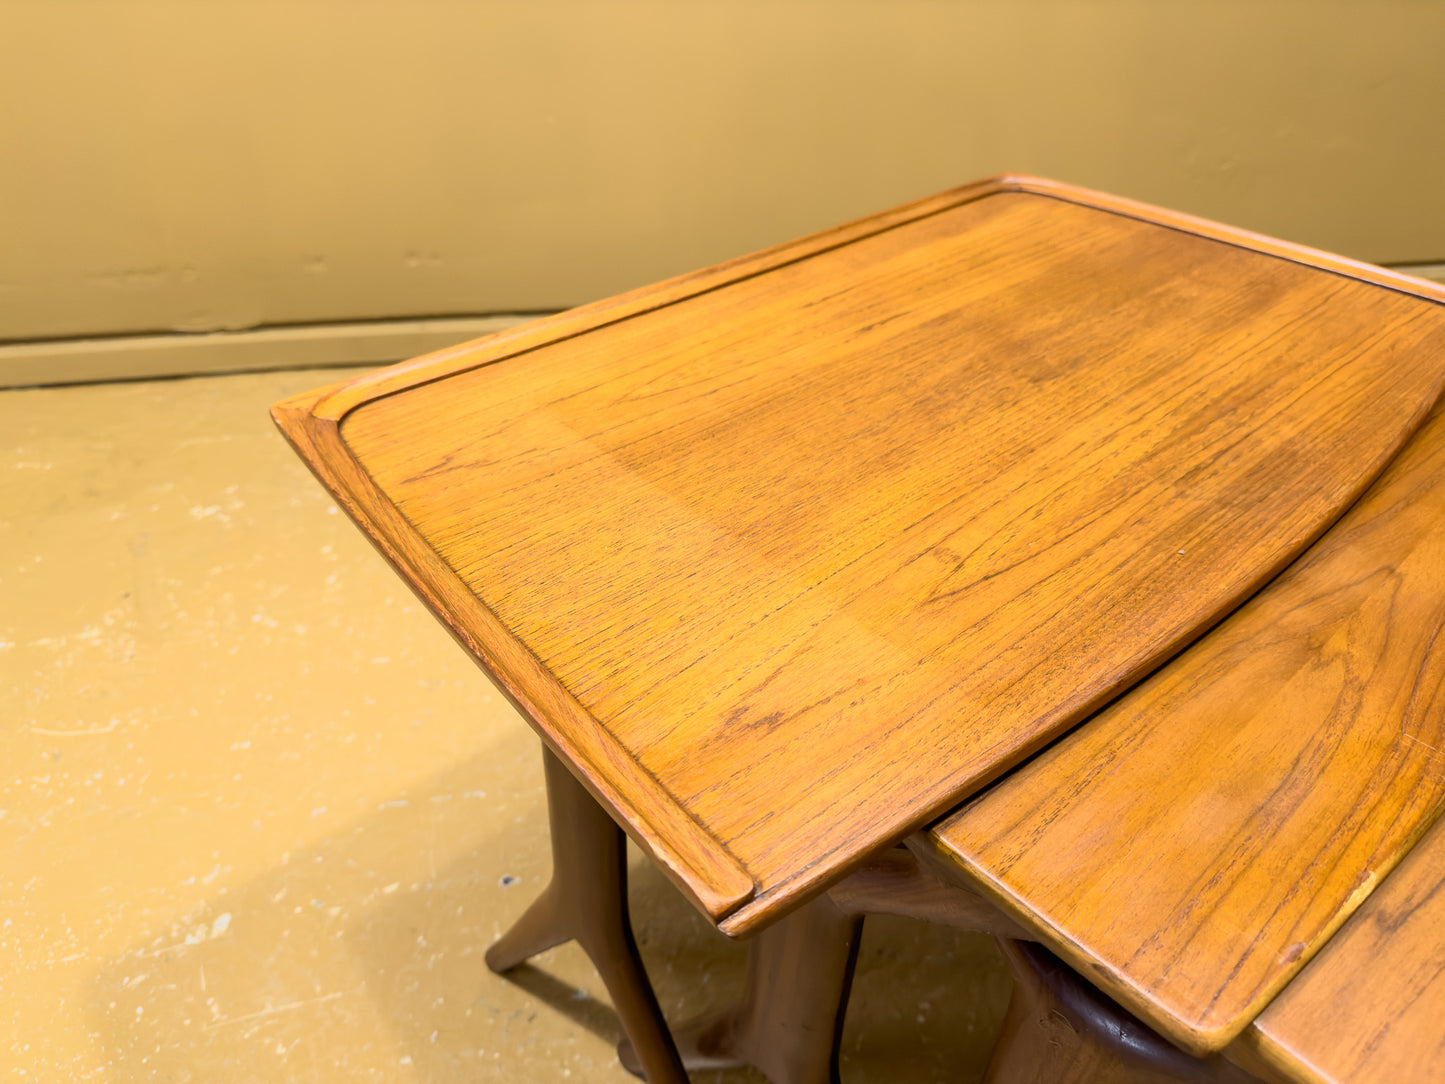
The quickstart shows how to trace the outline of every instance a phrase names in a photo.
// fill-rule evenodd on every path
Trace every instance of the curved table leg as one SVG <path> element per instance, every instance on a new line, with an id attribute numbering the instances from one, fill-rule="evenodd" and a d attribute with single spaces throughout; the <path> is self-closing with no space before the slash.
<path id="1" fill-rule="evenodd" d="M 968 930 L 1021 938 L 1029 935 L 981 898 L 941 878 L 901 846 L 871 857 L 863 866 L 830 890 L 757 934 L 751 943 L 744 1000 L 738 1007 L 681 1026 L 676 1034 L 685 1065 L 698 1070 L 749 1065 L 762 1071 L 774 1084 L 836 1084 L 843 1021 L 864 917 L 869 914 L 901 915 Z M 623 1065 L 636 1072 L 640 1062 L 625 1042 L 618 1046 Z"/>
<path id="2" fill-rule="evenodd" d="M 824 894 L 756 935 L 750 946 L 744 998 L 738 1007 L 680 1026 L 677 1038 L 685 1065 L 694 1069 L 715 1069 L 752 1065 L 776 1084 L 837 1084 L 837 1053 L 863 918 L 843 911 Z M 626 1041 L 618 1046 L 623 1066 L 637 1072 L 638 1058 Z"/>
<path id="3" fill-rule="evenodd" d="M 486 962 L 494 972 L 506 971 L 545 949 L 575 939 L 593 961 L 608 990 L 626 1034 L 638 1053 L 639 1065 L 650 1084 L 683 1084 L 687 1078 L 637 951 L 628 916 L 625 835 L 556 755 L 543 747 L 553 858 L 553 876 L 548 886 L 522 917 L 487 951 Z"/>
<path id="4" fill-rule="evenodd" d="M 1000 937 L 1000 944 L 1014 976 L 1014 988 L 1005 1022 L 985 1077 L 985 1084 L 1258 1084 L 1258 1079 L 1217 1055 L 1201 1058 L 1180 1051 L 1157 1033 L 1092 989 L 1043 947 Z"/>

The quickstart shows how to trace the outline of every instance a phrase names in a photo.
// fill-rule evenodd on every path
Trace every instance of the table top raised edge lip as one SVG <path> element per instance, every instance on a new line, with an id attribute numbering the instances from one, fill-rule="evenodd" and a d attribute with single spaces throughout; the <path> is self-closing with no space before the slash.
<path id="1" fill-rule="evenodd" d="M 438 352 L 277 404 L 272 411 L 278 426 L 327 489 L 455 637 L 479 661 L 552 748 L 578 769 L 583 782 L 698 907 L 731 936 L 747 935 L 849 871 L 846 863 L 810 876 L 824 856 L 763 894 L 724 845 L 695 822 L 460 582 L 361 469 L 340 438 L 340 426 L 348 414 L 371 401 L 494 363 L 657 309 L 991 195 L 1014 191 L 1044 196 L 1170 228 L 1433 301 L 1445 302 L 1445 287 L 1338 256 L 1168 210 L 1040 178 L 1009 174 L 997 176 L 708 268 Z M 895 828 L 899 839 L 968 796 L 963 793 Z M 470 633 L 459 612 L 488 632 L 488 644 Z M 1374 478 L 1361 479 L 1361 492 Z"/>

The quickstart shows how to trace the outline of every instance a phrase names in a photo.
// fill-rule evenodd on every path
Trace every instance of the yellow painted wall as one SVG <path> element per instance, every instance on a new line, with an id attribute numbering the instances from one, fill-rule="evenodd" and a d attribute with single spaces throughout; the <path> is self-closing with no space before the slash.
<path id="1" fill-rule="evenodd" d="M 1004 169 L 1043 173 L 1386 263 L 1445 260 L 1445 3 L 1440 0 L 1141 0 L 270 0 L 0 0 L 0 338 L 17 339 L 555 308 L 611 293 Z"/>

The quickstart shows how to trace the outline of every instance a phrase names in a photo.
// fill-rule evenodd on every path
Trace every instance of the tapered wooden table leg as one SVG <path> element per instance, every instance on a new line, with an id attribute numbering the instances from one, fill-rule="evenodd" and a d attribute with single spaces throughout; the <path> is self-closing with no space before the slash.
<path id="1" fill-rule="evenodd" d="M 750 943 L 746 991 L 741 1005 L 677 1028 L 677 1044 L 688 1069 L 714 1069 L 750 1065 L 762 1071 L 775 1084 L 832 1084 L 838 1080 L 838 1055 L 849 989 L 864 917 L 871 914 L 897 915 L 1008 938 L 1026 938 L 1029 934 L 980 897 L 942 878 L 905 848 L 896 847 L 875 855 L 826 893 L 758 934 Z M 634 1071 L 640 1063 L 624 1042 L 619 1049 L 622 1063 Z"/>
<path id="2" fill-rule="evenodd" d="M 985 1084 L 1258 1084 L 1258 1079 L 1217 1055 L 1199 1059 L 1178 1049 L 1147 1026 L 1095 991 L 1043 947 L 1000 937 L 1001 946 L 1013 972 L 1014 986 L 1008 1011 L 985 1078 Z"/>
<path id="3" fill-rule="evenodd" d="M 554 872 L 549 885 L 523 916 L 486 954 L 487 965 L 496 972 L 506 971 L 547 948 L 575 939 L 594 963 L 609 992 L 625 1032 L 637 1052 L 638 1064 L 650 1084 L 683 1084 L 687 1078 L 646 975 L 630 927 L 627 897 L 625 836 L 612 819 L 551 751 L 543 748 Z"/>
<path id="4" fill-rule="evenodd" d="M 756 935 L 750 945 L 745 991 L 741 1004 L 719 1015 L 713 1015 L 678 1028 L 678 1046 L 689 1069 L 712 1069 L 750 1065 L 762 1071 L 774 1084 L 836 1084 L 838 1044 L 862 926 L 862 916 L 843 911 L 825 894 Z M 618 1051 L 624 1065 L 636 1072 L 639 1059 L 623 1043 Z"/>
<path id="5" fill-rule="evenodd" d="M 732 1024 L 729 1046 L 736 1055 L 761 1071 L 777 1084 L 837 1084 L 837 1060 L 843 1022 L 863 924 L 863 916 L 842 911 L 826 894 L 804 906 L 783 922 L 758 934 L 750 957 L 744 1001 Z"/>

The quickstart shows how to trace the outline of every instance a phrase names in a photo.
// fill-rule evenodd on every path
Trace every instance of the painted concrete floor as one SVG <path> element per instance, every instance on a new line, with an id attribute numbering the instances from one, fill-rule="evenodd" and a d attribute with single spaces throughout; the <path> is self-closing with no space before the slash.
<path id="1" fill-rule="evenodd" d="M 265 408 L 274 400 L 340 379 L 335 369 L 0 392 L 0 1077 L 30 1081 L 297 1082 L 630 1081 L 613 1053 L 619 1030 L 600 984 L 575 946 L 555 949 L 507 980 L 487 972 L 481 954 L 546 882 L 548 847 L 538 745 L 528 728 L 347 522 L 272 429 Z M 977 1080 L 1007 1001 L 1008 975 L 987 939 L 879 918 L 867 925 L 844 1043 L 843 1079 L 850 1083 Z M 634 855 L 632 905 L 644 956 L 673 1022 L 727 1002 L 741 986 L 744 950 L 711 930 L 656 871 Z M 742 1071 L 696 1075 L 716 1082 L 762 1080 Z"/>

